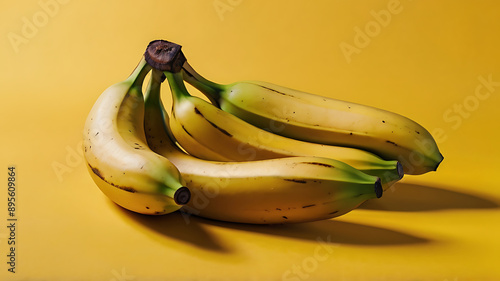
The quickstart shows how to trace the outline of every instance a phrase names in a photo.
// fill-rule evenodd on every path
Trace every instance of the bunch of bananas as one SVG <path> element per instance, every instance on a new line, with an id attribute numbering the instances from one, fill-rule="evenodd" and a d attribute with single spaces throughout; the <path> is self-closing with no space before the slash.
<path id="1" fill-rule="evenodd" d="M 427 130 L 408 118 L 376 108 L 318 96 L 262 82 L 248 81 L 222 85 L 206 80 L 189 65 L 179 45 L 163 40 L 155 40 L 149 44 L 139 64 L 128 78 L 106 89 L 97 100 L 87 118 L 84 130 L 84 154 L 90 175 L 102 192 L 118 205 L 135 212 L 154 215 L 165 214 L 178 210 L 212 219 L 243 223 L 270 224 L 315 221 L 340 216 L 356 208 L 366 200 L 380 198 L 385 190 L 402 178 L 404 173 L 417 175 L 436 170 L 443 158 L 434 140 Z M 161 100 L 161 86 L 164 80 L 168 81 L 173 100 L 171 113 L 166 111 Z M 204 93 L 210 102 L 189 94 L 185 81 Z M 150 72 L 149 84 L 143 94 L 143 83 Z"/>

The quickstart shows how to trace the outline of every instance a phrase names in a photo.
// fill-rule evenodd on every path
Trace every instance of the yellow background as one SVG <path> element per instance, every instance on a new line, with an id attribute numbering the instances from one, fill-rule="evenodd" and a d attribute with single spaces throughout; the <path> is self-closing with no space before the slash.
<path id="1" fill-rule="evenodd" d="M 497 180 L 500 154 L 500 126 L 498 122 L 500 101 L 500 1 L 426 1 L 422 0 L 332 1 L 253 1 L 249 0 L 165 1 L 30 1 L 3 1 L 0 7 L 1 104 L 0 177 L 0 280 L 371 280 L 498 280 L 500 276 L 500 192 Z M 408 116 L 434 133 L 445 159 L 437 172 L 419 176 L 407 176 L 381 198 L 337 219 L 295 225 L 273 226 L 255 226 L 218 222 L 192 217 L 187 221 L 177 213 L 159 217 L 145 217 L 122 210 L 105 198 L 92 181 L 79 154 L 83 123 L 93 103 L 105 88 L 127 77 L 139 60 L 147 44 L 153 39 L 165 39 L 181 44 L 192 66 L 209 79 L 222 83 L 248 79 L 262 80 L 331 97 L 372 105 Z M 17 168 L 17 274 L 7 273 L 7 168 L 11 164 Z M 391 19 L 378 24 L 375 17 L 383 10 L 391 12 Z M 340 47 L 349 45 L 356 50 L 346 55 Z M 481 78 L 493 81 L 489 88 L 481 85 Z M 358 29 L 371 35 L 362 41 Z"/>

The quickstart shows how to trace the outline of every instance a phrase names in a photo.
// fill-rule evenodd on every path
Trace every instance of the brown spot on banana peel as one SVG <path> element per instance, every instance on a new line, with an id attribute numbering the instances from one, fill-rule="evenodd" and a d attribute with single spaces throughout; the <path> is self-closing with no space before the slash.
<path id="1" fill-rule="evenodd" d="M 120 186 L 110 183 L 111 185 L 123 190 L 129 192 L 133 193 L 137 192 L 134 188 L 122 186 Z"/>
<path id="2" fill-rule="evenodd" d="M 184 125 L 181 125 L 182 128 L 185 132 L 187 134 L 191 137 L 193 137 L 191 133 L 188 132 Z"/>
<path id="3" fill-rule="evenodd" d="M 92 172 L 102 180 L 107 183 L 115 187 L 125 191 L 133 193 L 137 192 L 134 188 L 130 187 L 123 186 L 117 185 L 106 180 L 105 178 L 100 171 L 100 170 L 88 164 L 91 169 Z"/>
<path id="4" fill-rule="evenodd" d="M 212 122 L 208 120 L 206 120 L 207 122 L 215 128 L 222 132 L 224 134 L 230 137 L 233 137 L 233 135 L 225 130 L 219 127 L 215 124 Z"/>
<path id="5" fill-rule="evenodd" d="M 137 145 L 133 148 L 136 149 L 144 149 L 144 147 L 140 144 L 138 143 L 134 143 L 134 145 Z"/>
<path id="6" fill-rule="evenodd" d="M 297 183 L 301 183 L 304 184 L 308 182 L 304 180 L 292 179 L 284 179 L 282 180 L 289 181 Z"/>
<path id="7" fill-rule="evenodd" d="M 396 143 L 388 140 L 386 140 L 386 142 L 391 144 L 395 146 L 398 146 Z"/>
<path id="8" fill-rule="evenodd" d="M 329 164 L 316 162 L 301 162 L 305 164 L 317 165 L 329 168 L 335 168 L 334 166 Z"/>
<path id="9" fill-rule="evenodd" d="M 105 181 L 104 177 L 103 176 L 100 171 L 99 169 L 98 171 L 98 169 L 94 167 L 89 164 L 88 164 L 94 174 L 100 178 Z"/>
<path id="10" fill-rule="evenodd" d="M 204 118 L 206 119 L 202 113 L 198 110 L 199 109 L 195 107 L 194 109 L 195 113 L 200 115 Z"/>
<path id="11" fill-rule="evenodd" d="M 219 127 L 215 124 L 207 119 L 198 109 L 198 108 L 195 107 L 194 109 L 195 113 L 199 115 L 204 118 L 207 122 L 215 128 L 222 132 L 224 134 L 230 137 L 233 137 L 233 135 L 227 131 Z"/>
<path id="12" fill-rule="evenodd" d="M 294 97 L 293 95 L 287 94 L 271 88 L 261 85 L 255 84 L 256 85 L 257 85 L 263 88 L 277 93 L 283 95 L 287 96 Z"/>
<path id="13" fill-rule="evenodd" d="M 316 206 L 316 204 L 310 204 L 312 205 L 307 205 L 301 207 L 303 208 L 307 208 Z"/>

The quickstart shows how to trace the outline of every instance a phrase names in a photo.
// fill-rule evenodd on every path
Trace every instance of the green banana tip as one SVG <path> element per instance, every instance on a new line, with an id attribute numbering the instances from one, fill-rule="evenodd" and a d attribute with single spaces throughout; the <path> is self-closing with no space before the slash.
<path id="1" fill-rule="evenodd" d="M 434 166 L 434 171 L 438 170 L 437 169 L 444 159 L 444 156 L 440 153 L 439 153 L 441 158 L 437 163 L 435 167 Z"/>
<path id="2" fill-rule="evenodd" d="M 379 198 L 383 195 L 383 189 L 382 184 L 380 179 L 379 177 L 375 183 L 374 189 L 375 191 L 376 197 Z"/>
<path id="3" fill-rule="evenodd" d="M 188 203 L 191 197 L 191 193 L 189 189 L 188 188 L 183 186 L 176 190 L 176 191 L 174 194 L 174 200 L 176 204 L 180 205 L 184 205 Z"/>
<path id="4" fill-rule="evenodd" d="M 154 40 L 149 43 L 144 54 L 144 56 L 148 64 L 154 68 L 163 71 L 176 72 L 180 72 L 184 63 L 187 61 L 181 49 L 182 46 L 165 40 Z"/>

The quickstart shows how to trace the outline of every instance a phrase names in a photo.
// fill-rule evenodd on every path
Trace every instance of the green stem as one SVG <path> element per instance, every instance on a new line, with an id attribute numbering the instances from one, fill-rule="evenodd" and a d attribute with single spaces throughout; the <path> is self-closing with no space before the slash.
<path id="1" fill-rule="evenodd" d="M 151 76 L 150 82 L 146 91 L 147 95 L 145 99 L 146 106 L 157 106 L 162 103 L 161 102 L 160 91 L 162 81 L 161 77 L 163 74 L 163 72 L 155 69 L 153 68 Z"/>
<path id="2" fill-rule="evenodd" d="M 221 92 L 224 91 L 225 86 L 208 80 L 203 77 L 198 73 L 190 66 L 188 62 L 185 62 L 182 71 L 184 80 L 206 95 L 209 100 L 216 105 L 218 105 Z"/>
<path id="3" fill-rule="evenodd" d="M 172 93 L 174 103 L 178 102 L 183 98 L 191 96 L 185 86 L 181 71 L 179 72 L 174 73 L 165 71 L 164 74 L 165 75 L 167 80 L 168 80 L 169 86 Z"/>
<path id="4" fill-rule="evenodd" d="M 145 121 L 146 127 L 155 131 L 155 139 L 156 143 L 159 139 L 163 139 L 165 141 L 160 141 L 161 144 L 156 144 L 159 149 L 165 152 L 156 151 L 156 152 L 169 158 L 169 157 L 182 155 L 182 153 L 175 145 L 173 140 L 175 139 L 169 129 L 169 116 L 165 109 L 161 100 L 161 85 L 163 72 L 153 68 L 150 82 L 146 91 L 145 104 L 146 108 L 145 117 Z M 157 128 L 163 127 L 164 131 Z"/>
<path id="5" fill-rule="evenodd" d="M 142 86 L 145 78 L 151 69 L 151 66 L 148 64 L 143 56 L 141 60 L 133 72 L 133 73 L 126 79 L 132 83 L 131 88 L 142 89 Z"/>

